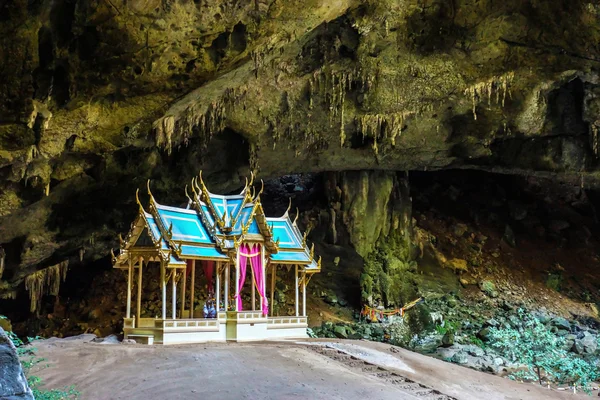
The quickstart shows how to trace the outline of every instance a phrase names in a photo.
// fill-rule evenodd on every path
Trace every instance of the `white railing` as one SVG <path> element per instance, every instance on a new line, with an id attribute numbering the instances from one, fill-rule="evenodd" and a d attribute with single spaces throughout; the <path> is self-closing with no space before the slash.
<path id="1" fill-rule="evenodd" d="M 162 327 L 165 332 L 176 331 L 219 331 L 219 321 L 216 319 L 184 319 L 182 320 L 161 320 L 157 321 L 157 327 Z"/>
<path id="2" fill-rule="evenodd" d="M 263 315 L 261 311 L 242 311 L 238 312 L 232 311 L 234 312 L 229 311 L 231 312 L 227 312 L 227 321 L 236 321 L 241 324 L 252 323 L 267 323 L 267 317 Z"/>
<path id="3" fill-rule="evenodd" d="M 268 317 L 268 329 L 281 329 L 290 328 L 307 327 L 307 317 Z"/>

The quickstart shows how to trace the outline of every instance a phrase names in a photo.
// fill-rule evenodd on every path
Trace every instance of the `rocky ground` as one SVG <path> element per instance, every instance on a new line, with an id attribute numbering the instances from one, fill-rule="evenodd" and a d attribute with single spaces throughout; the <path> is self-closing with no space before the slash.
<path id="1" fill-rule="evenodd" d="M 51 387 L 75 384 L 81 393 L 81 399 L 137 399 L 160 398 L 187 399 L 253 398 L 278 399 L 359 399 L 367 397 L 381 399 L 479 400 L 484 396 L 489 400 L 527 399 L 531 400 L 577 398 L 570 394 L 526 384 L 521 384 L 449 364 L 389 345 L 381 345 L 352 341 L 306 342 L 302 343 L 282 342 L 243 344 L 215 344 L 165 347 L 138 345 L 91 343 L 92 335 L 67 339 L 51 339 L 38 343 L 39 355 L 44 357 L 51 366 L 36 373 Z"/>

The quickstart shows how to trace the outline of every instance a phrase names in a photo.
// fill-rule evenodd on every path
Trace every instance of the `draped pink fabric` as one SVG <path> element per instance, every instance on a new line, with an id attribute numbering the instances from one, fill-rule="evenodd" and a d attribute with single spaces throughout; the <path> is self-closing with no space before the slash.
<path id="1" fill-rule="evenodd" d="M 250 254 L 250 250 L 248 244 L 242 244 L 238 250 L 239 254 L 239 270 L 240 275 L 239 280 L 239 285 L 237 289 L 237 295 L 236 293 L 237 301 L 237 310 L 242 312 L 243 308 L 241 294 L 242 289 L 245 281 L 246 273 L 247 258 L 246 254 Z"/>
<path id="2" fill-rule="evenodd" d="M 213 277 L 214 273 L 215 263 L 214 261 L 203 261 L 203 268 L 205 276 L 206 276 L 208 288 L 209 292 L 210 292 L 213 287 Z"/>
<path id="3" fill-rule="evenodd" d="M 265 295 L 265 278 L 263 274 L 263 263 L 261 251 L 261 247 L 258 243 L 252 247 L 251 253 L 255 255 L 253 255 L 250 260 L 252 269 L 254 273 L 255 283 L 259 294 L 262 300 L 261 304 L 262 308 L 263 315 L 268 315 L 268 301 Z"/>

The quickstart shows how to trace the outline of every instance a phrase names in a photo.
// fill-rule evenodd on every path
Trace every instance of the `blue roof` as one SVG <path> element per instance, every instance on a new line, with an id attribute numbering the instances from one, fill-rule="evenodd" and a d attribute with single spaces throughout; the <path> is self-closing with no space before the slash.
<path id="1" fill-rule="evenodd" d="M 168 246 L 166 242 L 162 237 L 160 233 L 160 231 L 153 216 L 152 215 L 148 213 L 144 213 L 145 215 L 146 220 L 148 223 L 149 229 L 148 229 L 151 234 L 152 235 L 155 242 L 159 240 L 160 240 L 161 244 L 161 249 L 168 249 Z"/>
<path id="2" fill-rule="evenodd" d="M 273 237 L 275 241 L 279 240 L 279 248 L 283 250 L 288 249 L 302 249 L 302 238 L 299 234 L 299 230 L 295 227 L 288 217 L 282 218 L 267 218 L 267 223 L 272 227 L 273 233 Z"/>
<path id="3" fill-rule="evenodd" d="M 270 255 L 271 260 L 275 262 L 297 263 L 306 264 L 310 263 L 311 260 L 309 255 L 304 251 L 279 251 L 278 253 Z"/>
<path id="4" fill-rule="evenodd" d="M 169 265 L 184 265 L 186 264 L 185 261 L 179 260 L 175 257 L 172 255 L 170 256 Z"/>
<path id="5" fill-rule="evenodd" d="M 220 252 L 214 247 L 202 247 L 191 245 L 182 245 L 180 257 L 183 258 L 197 257 L 200 258 L 215 258 L 228 259 L 228 257 Z"/>
<path id="6" fill-rule="evenodd" d="M 196 211 L 158 205 L 157 210 L 161 218 L 165 228 L 168 229 L 172 224 L 172 240 L 178 241 L 191 242 L 202 244 L 214 244 L 210 236 L 197 215 Z"/>
<path id="7" fill-rule="evenodd" d="M 270 251 L 277 252 L 269 256 L 274 263 L 298 264 L 305 265 L 307 270 L 319 271 L 318 263 L 310 257 L 310 252 L 299 229 L 290 219 L 287 213 L 281 218 L 267 218 L 257 197 L 252 202 L 245 191 L 241 195 L 224 196 L 214 195 L 203 191 L 210 198 L 205 205 L 197 195 L 193 202 L 194 208 L 190 202 L 187 209 L 166 206 L 157 204 L 152 196 L 152 214 L 144 212 L 148 232 L 155 243 L 159 241 L 164 254 L 170 254 L 169 265 L 184 265 L 186 259 L 211 259 L 228 260 L 230 256 L 226 252 L 234 248 L 234 239 L 241 235 L 244 227 L 248 226 L 248 235 L 258 235 L 265 234 L 265 245 Z M 272 231 L 272 237 L 266 232 L 265 223 Z M 225 227 L 221 228 L 216 220 L 224 221 Z M 250 236 L 247 240 L 256 239 L 256 236 Z M 171 232 L 169 236 L 164 230 Z M 278 248 L 273 244 L 278 242 Z"/>

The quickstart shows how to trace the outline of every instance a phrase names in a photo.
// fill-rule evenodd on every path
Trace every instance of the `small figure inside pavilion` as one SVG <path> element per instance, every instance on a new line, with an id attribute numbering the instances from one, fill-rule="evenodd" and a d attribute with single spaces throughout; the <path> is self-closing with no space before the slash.
<path id="1" fill-rule="evenodd" d="M 241 341 L 307 337 L 306 288 L 313 274 L 321 271 L 321 262 L 314 257 L 314 245 L 310 248 L 296 224 L 297 217 L 292 221 L 288 211 L 280 218 L 266 217 L 260 199 L 262 188 L 257 195 L 253 188 L 253 176 L 239 195 L 224 196 L 212 194 L 207 189 L 200 175 L 191 182 L 191 195 L 185 190 L 188 200 L 187 208 L 165 206 L 156 202 L 148 186 L 149 203 L 146 211 L 139 199 L 139 189 L 136 195 L 139 212 L 126 237 L 120 239 L 120 251 L 113 259 L 113 267 L 127 271 L 127 301 L 124 329 L 125 337 L 142 343 L 174 344 L 216 341 Z M 277 272 L 283 268 L 294 271 L 295 295 L 295 314 L 283 317 L 273 316 L 272 310 Z M 143 286 L 144 279 L 150 279 L 160 276 L 161 315 L 150 318 L 142 315 Z M 196 279 L 205 278 L 208 286 L 206 302 L 197 303 L 195 295 Z M 132 316 L 132 293 L 135 279 L 137 289 L 135 310 Z M 250 305 L 244 303 L 244 288 L 250 286 Z M 176 304 L 179 295 L 179 310 Z"/>

